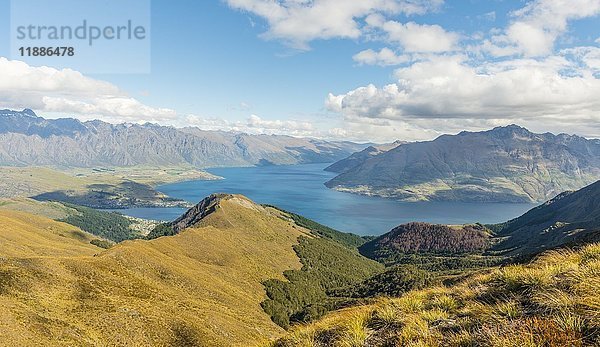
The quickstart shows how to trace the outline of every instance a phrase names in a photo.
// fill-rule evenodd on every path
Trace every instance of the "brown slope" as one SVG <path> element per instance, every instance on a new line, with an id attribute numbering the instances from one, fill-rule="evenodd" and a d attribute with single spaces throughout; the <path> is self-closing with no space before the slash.
<path id="1" fill-rule="evenodd" d="M 300 268 L 301 264 L 292 248 L 303 231 L 279 217 L 279 211 L 259 206 L 240 196 L 219 201 L 219 208 L 192 227 L 175 236 L 146 241 L 141 240 L 124 242 L 96 256 L 60 257 L 3 257 L 0 263 L 0 336 L 16 345 L 52 345 L 195 346 L 248 346 L 282 333 L 282 329 L 273 323 L 259 305 L 266 298 L 262 281 L 272 278 L 283 279 L 282 271 Z"/>

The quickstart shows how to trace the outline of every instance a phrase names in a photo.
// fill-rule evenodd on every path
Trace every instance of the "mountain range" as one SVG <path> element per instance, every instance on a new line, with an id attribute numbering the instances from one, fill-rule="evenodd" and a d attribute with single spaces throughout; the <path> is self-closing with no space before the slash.
<path id="1" fill-rule="evenodd" d="M 344 191 L 411 201 L 426 200 L 437 201 L 496 202 L 540 202 L 545 201 L 564 191 L 582 188 L 600 178 L 600 139 L 587 139 L 574 135 L 544 133 L 537 134 L 519 126 L 512 125 L 481 132 L 462 132 L 456 135 L 443 135 L 432 141 L 408 143 L 397 146 L 387 151 L 380 151 L 374 155 L 354 154 L 360 160 L 354 160 L 351 166 L 345 165 L 352 157 L 330 166 L 342 173 L 326 183 L 327 187 Z"/>
<path id="2" fill-rule="evenodd" d="M 45 119 L 36 115 L 33 111 L 27 109 L 22 111 L 0 110 L 0 164 L 5 166 L 42 165 L 77 167 L 108 166 L 119 167 L 141 165 L 166 166 L 181 165 L 191 165 L 198 168 L 232 166 L 272 165 L 331 162 L 344 158 L 352 153 L 363 149 L 365 145 L 348 142 L 331 142 L 313 139 L 271 135 L 253 135 L 242 133 L 218 131 L 206 131 L 193 127 L 177 128 L 152 124 L 111 124 L 97 120 L 82 122 L 73 118 L 53 119 Z"/>

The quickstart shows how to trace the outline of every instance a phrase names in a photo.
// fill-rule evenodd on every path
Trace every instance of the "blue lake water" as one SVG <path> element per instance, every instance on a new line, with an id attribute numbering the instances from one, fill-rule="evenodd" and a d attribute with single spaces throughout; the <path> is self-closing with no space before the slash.
<path id="1" fill-rule="evenodd" d="M 225 179 L 216 181 L 189 181 L 159 186 L 158 190 L 171 196 L 195 203 L 215 192 L 243 194 L 258 203 L 271 204 L 302 215 L 339 230 L 365 235 L 377 235 L 385 233 L 397 225 L 413 221 L 421 221 L 433 223 L 460 224 L 477 222 L 486 223 L 494 223 L 506 221 L 522 214 L 535 206 L 531 204 L 489 203 L 423 202 L 401 202 L 375 197 L 371 197 L 339 192 L 327 188 L 322 184 L 336 175 L 322 170 L 327 164 L 307 164 L 305 165 L 235 168 L 216 168 L 206 170 Z M 119 211 L 125 214 L 142 218 L 164 220 L 173 220 L 185 210 L 174 208 L 136 208 Z"/>

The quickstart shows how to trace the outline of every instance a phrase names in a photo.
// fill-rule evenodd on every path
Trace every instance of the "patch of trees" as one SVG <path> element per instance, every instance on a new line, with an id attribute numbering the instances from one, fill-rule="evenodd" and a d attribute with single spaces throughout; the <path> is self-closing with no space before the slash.
<path id="1" fill-rule="evenodd" d="M 111 247 L 112 247 L 113 244 L 109 241 L 98 239 L 94 239 L 90 241 L 90 244 L 94 245 L 101 248 L 107 249 Z"/>
<path id="2" fill-rule="evenodd" d="M 261 305 L 275 323 L 285 328 L 289 327 L 291 323 L 302 322 L 318 318 L 325 313 L 339 306 L 341 300 L 327 294 L 330 290 L 361 282 L 383 270 L 383 266 L 358 254 L 355 250 L 351 250 L 334 241 L 323 238 L 315 238 L 301 237 L 298 244 L 294 248 L 303 265 L 300 270 L 289 270 L 284 273 L 287 281 L 272 279 L 264 282 L 268 298 Z"/>
<path id="3" fill-rule="evenodd" d="M 62 204 L 77 211 L 77 213 L 72 214 L 60 221 L 76 226 L 85 231 L 97 236 L 116 242 L 137 238 L 139 235 L 130 228 L 132 221 L 120 214 L 112 212 L 99 211 L 91 208 L 65 203 Z"/>
<path id="4" fill-rule="evenodd" d="M 361 246 L 359 249 L 361 253 L 371 258 L 376 258 L 381 257 L 382 253 L 396 252 L 407 253 L 462 254 L 480 252 L 486 249 L 489 244 L 490 235 L 488 229 L 481 225 L 470 225 L 462 227 L 452 227 L 444 225 L 438 225 L 416 222 L 398 226 L 388 233 L 377 238 Z"/>
<path id="5" fill-rule="evenodd" d="M 444 272 L 458 270 L 462 270 L 483 268 L 496 266 L 509 262 L 508 258 L 500 256 L 466 255 L 445 255 L 425 253 L 418 254 L 416 253 L 404 253 L 389 251 L 379 252 L 375 259 L 386 266 L 405 265 L 412 265 L 420 269 L 432 272 Z"/>
<path id="6" fill-rule="evenodd" d="M 381 296 L 398 297 L 409 291 L 428 287 L 434 284 L 435 278 L 431 272 L 420 269 L 412 265 L 401 265 L 388 268 L 383 272 L 367 279 L 358 284 L 342 288 L 335 289 L 328 294 L 337 297 L 360 298 L 369 298 Z"/>
<path id="7" fill-rule="evenodd" d="M 148 234 L 146 238 L 149 240 L 158 238 L 164 236 L 172 236 L 177 234 L 177 233 L 171 224 L 172 223 L 163 223 L 158 225 Z"/>

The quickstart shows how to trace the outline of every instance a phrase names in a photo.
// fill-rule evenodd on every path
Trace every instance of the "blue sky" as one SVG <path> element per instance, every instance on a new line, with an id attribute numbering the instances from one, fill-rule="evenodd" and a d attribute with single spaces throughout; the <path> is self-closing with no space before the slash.
<path id="1" fill-rule="evenodd" d="M 109 121 L 152 121 L 179 126 L 193 125 L 206 128 L 360 140 L 427 139 L 442 133 L 466 129 L 477 130 L 509 123 L 519 123 L 540 131 L 569 131 L 591 136 L 600 136 L 597 124 L 600 104 L 583 96 L 599 95 L 600 5 L 598 0 L 577 0 L 564 7 L 559 0 L 509 1 L 472 0 L 468 1 L 364 0 L 365 8 L 336 9 L 334 0 L 317 0 L 303 4 L 297 1 L 235 0 L 220 1 L 154 0 L 151 13 L 151 72 L 147 74 L 83 74 L 86 78 L 118 88 L 117 96 L 127 100 L 128 111 L 120 115 L 119 104 L 113 110 L 87 92 L 69 94 L 69 108 L 39 100 L 59 94 L 66 98 L 60 91 L 40 91 L 32 87 L 31 93 L 41 93 L 31 107 L 50 116 L 74 116 L 82 119 L 99 118 Z M 539 86 L 555 80 L 554 93 L 565 100 L 565 104 L 542 107 L 550 101 L 539 94 Z M 2 18 L 0 27 L 0 57 L 10 58 L 8 18 Z M 0 106 L 18 108 L 27 103 L 13 91 L 3 93 L 0 86 Z M 0 13 L 10 14 L 10 0 L 0 0 Z M 79 113 L 73 102 L 92 105 Z M 580 98 L 570 94 L 573 88 L 582 88 Z M 64 61 L 56 60 L 55 69 L 67 67 Z M 393 55 L 383 60 L 383 51 Z M 43 19 L 43 12 L 31 15 Z"/>

